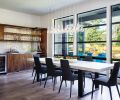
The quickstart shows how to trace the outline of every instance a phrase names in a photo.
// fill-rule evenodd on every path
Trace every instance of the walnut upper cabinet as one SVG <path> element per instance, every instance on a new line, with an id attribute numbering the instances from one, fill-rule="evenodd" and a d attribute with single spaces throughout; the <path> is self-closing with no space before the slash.
<path id="1" fill-rule="evenodd" d="M 0 25 L 0 40 L 4 40 L 4 25 Z"/>
<path id="2" fill-rule="evenodd" d="M 45 57 L 46 55 L 47 57 L 47 29 L 41 29 L 41 40 L 40 44 L 41 50 Z"/>

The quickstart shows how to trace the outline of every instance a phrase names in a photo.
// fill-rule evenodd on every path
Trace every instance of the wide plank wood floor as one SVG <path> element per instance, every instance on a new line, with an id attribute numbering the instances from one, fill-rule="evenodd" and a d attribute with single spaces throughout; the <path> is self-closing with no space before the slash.
<path id="1" fill-rule="evenodd" d="M 43 87 L 44 83 L 44 81 L 42 81 L 42 85 L 40 87 L 39 83 L 32 84 L 33 76 L 32 78 L 32 74 L 31 76 L 32 70 L 28 70 L 26 71 L 12 73 L 5 75 L 1 75 L 0 78 L 0 100 L 68 100 L 70 99 L 69 94 L 69 82 L 67 83 L 67 87 L 65 87 L 65 83 L 63 83 L 60 94 L 58 94 L 59 84 L 60 86 L 60 80 L 58 77 L 57 82 L 55 89 L 55 91 L 53 91 L 53 84 L 50 78 L 50 81 L 49 79 L 46 85 L 46 88 Z M 100 89 L 98 91 L 94 92 L 93 100 L 110 100 L 109 91 L 107 87 L 104 87 L 103 89 L 103 93 L 101 96 Z M 72 91 L 72 95 L 71 100 L 91 100 L 91 95 L 88 95 L 82 98 L 78 98 L 77 89 L 77 80 L 73 86 Z M 119 96 L 118 95 L 117 91 L 115 87 L 112 87 L 113 100 L 120 100 Z M 86 79 L 86 86 L 85 90 L 91 90 L 92 82 L 90 79 Z M 119 89 L 120 91 L 120 87 L 119 85 Z"/>

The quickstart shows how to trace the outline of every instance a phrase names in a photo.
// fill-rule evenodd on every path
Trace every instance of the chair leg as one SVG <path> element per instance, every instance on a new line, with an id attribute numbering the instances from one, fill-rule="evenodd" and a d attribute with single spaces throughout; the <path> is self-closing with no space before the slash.
<path id="1" fill-rule="evenodd" d="M 52 84 L 54 82 L 54 78 L 52 76 Z"/>
<path id="2" fill-rule="evenodd" d="M 56 77 L 54 77 L 53 89 L 54 92 L 56 80 Z"/>
<path id="3" fill-rule="evenodd" d="M 56 76 L 55 84 L 57 84 L 57 78 Z"/>
<path id="4" fill-rule="evenodd" d="M 46 76 L 46 74 L 44 74 L 44 79 Z"/>
<path id="5" fill-rule="evenodd" d="M 84 74 L 83 80 L 84 84 L 84 89 L 85 87 L 85 76 Z"/>
<path id="6" fill-rule="evenodd" d="M 72 83 L 74 86 L 74 81 Z"/>
<path id="7" fill-rule="evenodd" d="M 72 82 L 71 80 L 70 87 L 70 98 L 71 98 L 72 86 Z"/>
<path id="8" fill-rule="evenodd" d="M 33 67 L 32 75 L 33 77 L 34 69 Z"/>
<path id="9" fill-rule="evenodd" d="M 48 76 L 47 77 L 45 81 L 44 88 L 45 88 L 47 82 Z"/>
<path id="10" fill-rule="evenodd" d="M 116 86 L 118 93 L 118 94 L 120 98 L 120 94 L 119 89 L 117 83 Z"/>
<path id="11" fill-rule="evenodd" d="M 62 81 L 62 77 L 60 75 L 60 81 Z"/>
<path id="12" fill-rule="evenodd" d="M 112 100 L 112 96 L 111 87 L 109 87 L 110 96 L 111 100 Z"/>
<path id="13" fill-rule="evenodd" d="M 37 74 L 36 72 L 33 80 L 33 85 L 35 80 L 35 79 L 37 75 Z"/>
<path id="14" fill-rule="evenodd" d="M 92 80 L 92 83 L 94 79 L 93 78 L 92 74 L 90 72 L 90 76 Z"/>
<path id="15" fill-rule="evenodd" d="M 40 84 L 41 86 L 42 75 L 43 74 L 40 74 L 41 78 L 40 79 Z"/>
<path id="16" fill-rule="evenodd" d="M 102 95 L 103 88 L 102 84 L 101 87 L 101 93 Z"/>
<path id="17" fill-rule="evenodd" d="M 67 83 L 65 79 L 65 85 L 67 88 Z"/>
<path id="18" fill-rule="evenodd" d="M 92 90 L 91 100 L 93 97 L 94 85 L 95 85 L 93 81 Z"/>
<path id="19" fill-rule="evenodd" d="M 59 90 L 58 93 L 60 93 L 61 88 L 63 81 L 63 79 L 60 84 Z"/>

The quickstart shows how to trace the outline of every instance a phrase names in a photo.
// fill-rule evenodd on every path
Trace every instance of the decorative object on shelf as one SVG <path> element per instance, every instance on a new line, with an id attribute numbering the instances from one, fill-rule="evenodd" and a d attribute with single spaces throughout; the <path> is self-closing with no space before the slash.
<path id="1" fill-rule="evenodd" d="M 37 52 L 42 52 L 40 45 L 38 45 L 37 48 Z"/>

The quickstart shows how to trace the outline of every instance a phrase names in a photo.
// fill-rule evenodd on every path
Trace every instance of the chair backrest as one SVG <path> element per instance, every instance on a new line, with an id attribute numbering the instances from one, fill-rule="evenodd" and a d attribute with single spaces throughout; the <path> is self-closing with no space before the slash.
<path id="1" fill-rule="evenodd" d="M 41 64 L 38 56 L 34 56 L 35 69 L 38 71 L 42 70 L 41 69 Z"/>
<path id="2" fill-rule="evenodd" d="M 87 61 L 93 61 L 92 56 L 84 56 L 86 57 L 82 60 Z"/>
<path id="3" fill-rule="evenodd" d="M 65 80 L 71 80 L 72 76 L 72 73 L 70 69 L 69 62 L 70 61 L 61 59 L 60 61 L 62 70 L 62 79 Z"/>
<path id="4" fill-rule="evenodd" d="M 110 85 L 115 85 L 117 82 L 117 78 L 120 66 L 120 62 L 116 62 L 114 65 L 114 67 L 111 73 L 111 75 L 108 82 Z"/>
<path id="5" fill-rule="evenodd" d="M 55 68 L 53 63 L 52 58 L 47 58 L 45 59 L 46 61 L 47 69 L 47 73 L 50 77 L 51 76 L 54 74 Z"/>

